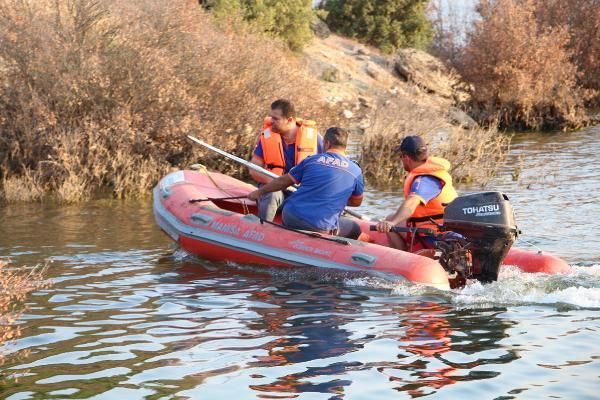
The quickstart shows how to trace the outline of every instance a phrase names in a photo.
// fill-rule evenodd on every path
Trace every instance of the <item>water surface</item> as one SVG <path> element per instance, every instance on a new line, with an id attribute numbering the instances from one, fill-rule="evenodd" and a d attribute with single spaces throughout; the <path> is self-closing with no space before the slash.
<path id="1" fill-rule="evenodd" d="M 0 210 L 0 256 L 12 258 L 13 265 L 31 265 L 53 259 L 49 274 L 55 284 L 30 296 L 29 308 L 22 320 L 23 336 L 9 349 L 29 352 L 3 366 L 1 373 L 19 377 L 0 386 L 1 399 L 231 399 L 310 399 L 471 398 L 494 399 L 596 399 L 600 380 L 600 255 L 596 241 L 600 231 L 594 217 L 600 213 L 596 192 L 600 187 L 600 130 L 586 132 L 552 136 L 526 135 L 515 139 L 509 162 L 491 186 L 509 193 L 525 240 L 566 259 L 575 268 L 571 275 L 550 276 L 505 269 L 497 283 L 483 286 L 475 282 L 463 289 L 447 292 L 341 272 L 268 269 L 242 265 L 225 265 L 190 259 L 176 249 L 154 223 L 149 202 L 129 203 L 103 200 L 75 206 L 15 205 Z M 361 212 L 381 217 L 400 201 L 397 193 L 371 191 Z M 477 187 L 459 187 L 462 192 L 476 191 Z"/>

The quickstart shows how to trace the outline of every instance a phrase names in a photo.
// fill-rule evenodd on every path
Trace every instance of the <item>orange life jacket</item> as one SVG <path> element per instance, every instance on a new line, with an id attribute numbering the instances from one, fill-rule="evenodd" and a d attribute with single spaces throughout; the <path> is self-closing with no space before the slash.
<path id="1" fill-rule="evenodd" d="M 263 152 L 263 159 L 267 169 L 279 175 L 283 175 L 285 168 L 285 160 L 281 135 L 271 131 L 272 122 L 270 117 L 265 117 L 263 125 L 263 131 L 260 136 L 260 140 Z M 318 150 L 317 138 L 318 134 L 315 121 L 298 119 L 296 120 L 298 128 L 295 143 L 295 166 L 308 156 L 316 154 Z"/>
<path id="2" fill-rule="evenodd" d="M 420 202 L 414 213 L 407 221 L 407 225 L 422 228 L 432 228 L 438 232 L 437 226 L 429 220 L 434 219 L 438 224 L 443 224 L 443 213 L 446 205 L 458 196 L 452 184 L 452 178 L 448 172 L 450 164 L 447 160 L 437 157 L 429 157 L 425 163 L 414 169 L 409 173 L 405 181 L 404 188 L 404 194 L 406 199 L 409 195 L 411 186 L 416 177 L 424 175 L 431 175 L 441 180 L 443 184 L 440 194 L 425 205 Z"/>

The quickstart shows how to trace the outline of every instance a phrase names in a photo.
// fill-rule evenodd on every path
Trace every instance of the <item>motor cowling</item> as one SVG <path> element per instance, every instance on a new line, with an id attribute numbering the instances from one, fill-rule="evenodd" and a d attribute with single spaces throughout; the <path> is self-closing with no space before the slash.
<path id="1" fill-rule="evenodd" d="M 470 251 L 472 265 L 466 278 L 475 278 L 483 282 L 497 281 L 499 267 L 518 235 L 518 229 L 516 223 L 513 209 L 506 194 L 499 192 L 481 192 L 458 197 L 446 206 L 444 213 L 444 221 L 442 230 L 455 232 L 465 237 L 467 244 L 466 248 Z"/>

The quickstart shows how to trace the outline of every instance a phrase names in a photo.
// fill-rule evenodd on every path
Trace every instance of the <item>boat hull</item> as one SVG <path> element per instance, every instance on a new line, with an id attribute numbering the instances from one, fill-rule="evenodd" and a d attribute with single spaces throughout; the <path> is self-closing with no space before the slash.
<path id="1" fill-rule="evenodd" d="M 362 271 L 372 274 L 382 274 L 389 278 L 409 281 L 443 289 L 449 289 L 448 275 L 441 265 L 433 259 L 387 247 L 387 235 L 368 231 L 371 223 L 358 220 L 364 233 L 368 233 L 373 243 L 326 236 L 316 237 L 309 234 L 290 230 L 278 225 L 264 223 L 255 215 L 256 207 L 254 202 L 246 199 L 205 201 L 191 203 L 190 199 L 200 199 L 242 196 L 254 190 L 253 186 L 221 174 L 186 170 L 174 172 L 163 178 L 153 190 L 153 210 L 158 226 L 188 253 L 210 260 L 281 267 L 307 267 L 330 268 L 351 271 Z M 568 265 L 556 257 L 512 249 L 505 263 L 515 263 L 526 272 L 539 272 L 552 273 L 568 271 Z"/>

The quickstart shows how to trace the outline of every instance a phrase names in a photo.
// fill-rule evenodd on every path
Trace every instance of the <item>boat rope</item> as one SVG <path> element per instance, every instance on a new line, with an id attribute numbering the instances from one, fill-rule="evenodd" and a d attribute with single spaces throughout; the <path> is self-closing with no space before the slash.
<path id="1" fill-rule="evenodd" d="M 521 237 L 519 237 L 516 239 L 525 243 L 538 250 L 538 254 L 542 254 L 543 252 L 543 250 L 539 247 L 533 243 L 530 242 L 526 240 Z"/>
<path id="2" fill-rule="evenodd" d="M 232 198 L 236 197 L 230 192 L 226 189 L 220 186 L 216 180 L 212 177 L 207 167 L 202 164 L 198 163 L 199 164 L 194 164 L 194 167 L 199 170 L 206 174 L 209 179 L 217 189 L 218 189 L 222 192 L 228 195 Z M 242 202 L 242 206 L 244 215 L 250 214 L 249 208 L 245 202 Z M 242 196 L 244 197 L 239 197 L 241 198 L 246 197 L 248 196 Z"/>
<path id="3" fill-rule="evenodd" d="M 413 233 L 411 236 L 410 246 L 409 248 L 409 252 L 413 253 L 414 243 L 415 239 L 417 235 L 415 234 L 417 233 Z"/>
<path id="4" fill-rule="evenodd" d="M 328 237 L 324 236 L 320 233 L 316 232 L 305 231 L 288 227 L 284 225 L 265 220 L 261 218 L 260 221 L 261 224 L 267 224 L 271 225 L 290 231 L 306 235 L 311 237 L 334 242 L 340 244 L 346 245 L 350 245 L 350 242 L 344 239 L 337 238 L 333 237 Z"/>

